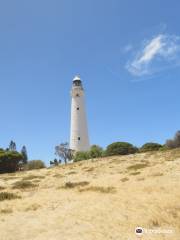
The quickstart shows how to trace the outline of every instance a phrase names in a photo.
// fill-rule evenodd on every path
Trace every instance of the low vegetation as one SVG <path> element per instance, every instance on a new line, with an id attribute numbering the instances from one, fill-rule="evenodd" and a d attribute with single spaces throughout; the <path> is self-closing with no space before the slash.
<path id="1" fill-rule="evenodd" d="M 25 208 L 25 211 L 34 211 L 38 210 L 41 206 L 40 204 L 35 203 Z"/>
<path id="2" fill-rule="evenodd" d="M 101 157 L 117 155 L 125 155 L 132 154 L 140 152 L 160 151 L 165 151 L 172 148 L 176 148 L 180 147 L 180 131 L 177 131 L 173 139 L 167 140 L 165 144 L 163 145 L 153 142 L 149 142 L 144 144 L 139 148 L 135 147 L 133 144 L 126 142 L 115 142 L 107 146 L 107 147 L 104 151 L 100 146 L 96 145 L 92 145 L 89 151 L 80 152 L 76 152 L 76 153 L 73 157 L 74 162 L 96 158 Z"/>
<path id="3" fill-rule="evenodd" d="M 20 180 L 22 181 L 18 181 L 14 183 L 12 188 L 15 189 L 23 189 L 34 188 L 38 186 L 38 185 L 32 183 L 32 182 L 24 180 Z"/>
<path id="4" fill-rule="evenodd" d="M 58 178 L 63 178 L 65 176 L 61 174 L 54 174 L 53 177 Z"/>
<path id="5" fill-rule="evenodd" d="M 117 190 L 113 187 L 109 186 L 110 187 L 98 186 L 89 186 L 91 187 L 81 188 L 78 190 L 81 192 L 90 191 L 104 193 L 115 193 L 116 191 Z"/>
<path id="6" fill-rule="evenodd" d="M 9 200 L 17 199 L 22 198 L 20 196 L 14 193 L 4 192 L 0 192 L 0 201 Z"/>
<path id="7" fill-rule="evenodd" d="M 74 171 L 71 171 L 66 174 L 71 175 L 78 173 Z"/>
<path id="8" fill-rule="evenodd" d="M 125 182 L 129 180 L 129 178 L 125 177 L 120 180 L 123 182 Z"/>
<path id="9" fill-rule="evenodd" d="M 90 183 L 86 181 L 83 181 L 79 182 L 66 182 L 64 186 L 62 187 L 66 189 L 71 188 L 80 187 L 85 186 L 89 184 Z"/>
<path id="10" fill-rule="evenodd" d="M 45 165 L 43 161 L 41 160 L 32 160 L 28 162 L 25 167 L 25 170 L 29 170 L 38 169 L 45 168 Z"/>
<path id="11" fill-rule="evenodd" d="M 119 155 L 124 155 L 136 153 L 139 150 L 136 147 L 129 143 L 125 142 L 115 142 L 107 146 L 106 152 L 106 156 Z"/>
<path id="12" fill-rule="evenodd" d="M 0 210 L 0 213 L 3 214 L 9 214 L 13 212 L 14 211 L 10 208 L 4 208 Z"/>
<path id="13" fill-rule="evenodd" d="M 26 181 L 27 180 L 39 179 L 46 178 L 44 176 L 36 175 L 31 175 L 27 176 L 22 178 L 24 179 L 21 179 Z"/>
<path id="14" fill-rule="evenodd" d="M 132 165 L 126 168 L 129 170 L 134 170 L 134 171 L 138 170 L 142 168 L 144 168 L 148 166 L 148 163 L 139 163 Z"/>
<path id="15" fill-rule="evenodd" d="M 160 150 L 162 147 L 162 145 L 157 143 L 150 142 L 145 144 L 140 148 L 140 152 L 155 151 Z"/>
<path id="16" fill-rule="evenodd" d="M 131 172 L 130 175 L 138 175 L 142 172 Z"/>

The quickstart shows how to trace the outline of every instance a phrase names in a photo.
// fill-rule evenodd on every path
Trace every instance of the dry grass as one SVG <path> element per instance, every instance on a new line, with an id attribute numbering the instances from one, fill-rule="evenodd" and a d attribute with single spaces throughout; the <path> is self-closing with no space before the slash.
<path id="1" fill-rule="evenodd" d="M 33 184 L 40 183 L 42 181 L 39 179 L 34 179 L 33 182 Z"/>
<path id="2" fill-rule="evenodd" d="M 128 167 L 127 166 L 127 170 L 134 170 L 134 171 L 144 168 L 148 166 L 148 163 L 139 163 L 132 165 Z"/>
<path id="3" fill-rule="evenodd" d="M 160 172 L 155 173 L 151 174 L 152 177 L 157 177 L 155 176 L 159 177 L 157 176 L 163 176 L 164 174 Z"/>
<path id="4" fill-rule="evenodd" d="M 1 191 L 7 188 L 4 188 L 6 187 L 1 186 L 0 187 L 0 191 Z"/>
<path id="5" fill-rule="evenodd" d="M 125 182 L 129 180 L 129 178 L 125 177 L 120 180 L 123 182 Z"/>
<path id="6" fill-rule="evenodd" d="M 13 212 L 14 211 L 10 208 L 6 208 L 4 209 L 0 209 L 0 213 L 3 214 L 9 214 Z"/>
<path id="7" fill-rule="evenodd" d="M 63 178 L 65 176 L 61 174 L 54 174 L 53 177 L 58 178 Z"/>
<path id="8" fill-rule="evenodd" d="M 161 224 L 158 219 L 154 219 L 150 221 L 150 226 L 155 227 L 160 227 Z"/>
<path id="9" fill-rule="evenodd" d="M 23 179 L 23 181 L 37 179 L 41 179 L 45 178 L 45 176 L 35 175 L 28 175 L 30 176 L 23 177 L 22 181 Z"/>
<path id="10" fill-rule="evenodd" d="M 11 200 L 21 198 L 20 196 L 14 193 L 4 192 L 0 192 L 0 201 Z"/>
<path id="11" fill-rule="evenodd" d="M 98 186 L 89 186 L 91 187 L 81 188 L 78 190 L 81 192 L 90 191 L 94 192 L 107 193 L 115 193 L 116 191 L 117 190 L 113 187 L 109 186 L 110 187 Z"/>
<path id="12" fill-rule="evenodd" d="M 95 170 L 95 168 L 93 167 L 89 168 L 86 168 L 85 171 L 87 172 L 91 172 Z"/>
<path id="13" fill-rule="evenodd" d="M 36 203 L 33 204 L 25 208 L 25 211 L 35 211 L 39 209 L 40 207 L 41 209 L 41 205 Z"/>
<path id="14" fill-rule="evenodd" d="M 67 175 L 77 174 L 76 173 L 78 172 L 72 171 L 68 172 Z"/>
<path id="15" fill-rule="evenodd" d="M 49 169 L 35 170 L 14 175 L 2 175 L 0 182 L 0 186 L 4 186 L 12 193 L 23 197 L 20 199 L 15 199 L 11 201 L 0 201 L 0 239 L 5 240 L 17 240 L 24 239 L 28 240 L 67 239 L 73 240 L 84 239 L 89 240 L 136 239 L 134 229 L 138 225 L 148 229 L 173 229 L 173 234 L 161 235 L 143 235 L 144 240 L 180 240 L 180 174 L 180 149 L 171 151 L 137 154 L 125 156 L 114 156 L 92 161 L 89 160 Z M 33 184 L 41 179 L 32 176 L 46 176 L 39 185 L 37 189 L 31 186 L 27 188 L 14 188 L 11 192 L 8 188 L 14 186 L 18 180 L 31 176 L 27 181 Z M 6 185 L 6 180 L 7 176 L 15 178 Z M 70 172 L 76 172 L 76 174 L 67 174 Z M 167 161 L 170 159 L 174 161 Z"/>
<path id="16" fill-rule="evenodd" d="M 86 181 L 82 181 L 80 182 L 66 182 L 64 186 L 62 188 L 68 189 L 71 188 L 80 187 L 85 186 L 89 184 L 90 183 Z"/>
<path id="17" fill-rule="evenodd" d="M 137 181 L 144 181 L 146 179 L 144 177 L 141 177 L 137 178 Z"/>
<path id="18" fill-rule="evenodd" d="M 138 172 L 132 172 L 128 175 L 138 175 L 142 172 L 136 171 Z"/>
<path id="19" fill-rule="evenodd" d="M 6 176 L 5 178 L 4 176 L 4 180 L 11 180 L 18 179 L 20 177 L 14 176 Z"/>
<path id="20" fill-rule="evenodd" d="M 34 188 L 38 186 L 39 185 L 33 184 L 33 183 L 29 181 L 21 180 L 22 181 L 18 181 L 13 184 L 12 188 L 15 189 L 23 189 L 21 190 L 25 189 Z"/>

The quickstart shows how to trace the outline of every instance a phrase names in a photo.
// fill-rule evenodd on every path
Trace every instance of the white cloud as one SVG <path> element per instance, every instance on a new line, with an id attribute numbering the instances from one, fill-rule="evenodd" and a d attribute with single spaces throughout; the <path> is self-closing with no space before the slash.
<path id="1" fill-rule="evenodd" d="M 180 39 L 178 36 L 170 35 L 160 34 L 155 37 L 147 41 L 142 45 L 140 50 L 136 51 L 135 54 L 134 58 L 126 64 L 126 68 L 132 75 L 139 76 L 148 75 L 158 71 L 158 69 L 162 69 L 162 68 L 167 66 L 169 69 L 170 65 L 173 66 L 178 64 L 176 63 L 180 61 Z"/>

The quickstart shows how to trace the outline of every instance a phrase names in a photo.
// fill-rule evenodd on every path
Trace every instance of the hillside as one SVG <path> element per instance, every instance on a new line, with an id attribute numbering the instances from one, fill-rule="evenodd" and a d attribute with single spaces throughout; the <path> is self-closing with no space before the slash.
<path id="1" fill-rule="evenodd" d="M 13 193 L 21 198 L 9 200 L 0 201 L 0 240 L 96 240 L 132 240 L 137 238 L 134 232 L 135 227 L 139 226 L 149 229 L 171 230 L 171 233 L 162 234 L 149 232 L 143 235 L 143 239 L 159 239 L 157 240 L 171 239 L 180 240 L 180 148 L 170 151 L 138 154 L 125 156 L 115 156 L 102 159 L 90 160 L 57 167 L 50 169 L 37 170 L 26 172 L 21 172 L 14 174 L 4 174 L 0 175 L 0 193 L 5 192 Z"/>

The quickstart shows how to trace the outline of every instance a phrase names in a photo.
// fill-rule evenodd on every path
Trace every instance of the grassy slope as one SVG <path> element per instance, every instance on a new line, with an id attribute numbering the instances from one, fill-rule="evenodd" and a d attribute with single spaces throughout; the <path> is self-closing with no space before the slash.
<path id="1" fill-rule="evenodd" d="M 173 234 L 145 234 L 143 239 L 173 239 L 180 240 L 180 149 L 176 149 L 171 151 L 138 154 L 126 156 L 115 156 L 92 161 L 91 160 L 72 164 L 51 169 L 45 169 L 13 174 L 6 174 L 0 175 L 0 192 L 8 191 L 16 194 L 22 198 L 3 201 L 0 201 L 0 240 L 55 240 L 59 239 L 64 240 L 89 240 L 93 239 L 102 240 L 119 240 L 137 239 L 134 233 L 134 229 L 137 225 L 149 229 L 173 229 Z M 23 184 L 17 182 L 23 180 Z M 33 183 L 27 185 L 27 181 Z"/>

